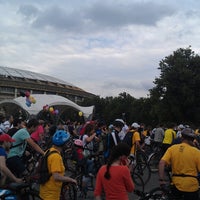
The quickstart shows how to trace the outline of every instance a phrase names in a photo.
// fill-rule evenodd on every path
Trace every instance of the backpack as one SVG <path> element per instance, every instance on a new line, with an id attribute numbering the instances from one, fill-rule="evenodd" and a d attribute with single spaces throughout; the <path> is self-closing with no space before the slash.
<path id="1" fill-rule="evenodd" d="M 47 150 L 47 151 L 44 156 L 43 155 L 39 161 L 38 167 L 37 172 L 38 170 L 39 179 L 38 179 L 40 184 L 45 184 L 50 178 L 52 174 L 50 172 L 49 174 L 48 166 L 47 162 L 48 156 L 54 153 L 58 153 L 58 152 L 54 150 L 54 151 Z"/>
<path id="2" fill-rule="evenodd" d="M 133 148 L 132 147 L 132 141 L 133 133 L 134 132 L 130 131 L 128 132 L 127 132 L 122 141 L 123 142 L 129 145 L 129 147 Z"/>

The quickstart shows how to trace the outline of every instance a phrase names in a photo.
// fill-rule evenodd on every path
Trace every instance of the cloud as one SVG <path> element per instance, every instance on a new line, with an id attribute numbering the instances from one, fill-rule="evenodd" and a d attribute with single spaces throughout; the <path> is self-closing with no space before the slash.
<path id="1" fill-rule="evenodd" d="M 28 70 L 49 75 L 54 76 L 79 87 L 89 92 L 102 96 L 112 95 L 115 96 L 122 92 L 126 92 L 136 97 L 142 97 L 147 95 L 149 90 L 153 85 L 154 78 L 159 76 L 159 61 L 171 54 L 178 48 L 185 48 L 191 45 L 193 50 L 199 53 L 200 46 L 199 42 L 200 36 L 200 15 L 198 9 L 200 5 L 200 1 L 189 0 L 176 1 L 152 0 L 109 0 L 105 1 L 95 0 L 81 0 L 67 1 L 63 0 L 55 1 L 40 0 L 30 1 L 24 0 L 0 1 L 0 22 L 1 26 L 0 39 L 0 65 Z"/>
<path id="2" fill-rule="evenodd" d="M 128 4 L 122 4 L 115 2 L 111 1 L 105 2 L 99 1 L 92 4 L 87 4 L 71 9 L 57 5 L 51 5 L 42 9 L 41 9 L 39 13 L 37 8 L 31 5 L 22 5 L 19 10 L 19 12 L 29 18 L 33 16 L 35 17 L 34 21 L 32 22 L 32 26 L 39 29 L 47 29 L 49 28 L 57 30 L 61 30 L 69 32 L 73 32 L 77 31 L 91 33 L 89 32 L 103 31 L 107 29 L 122 28 L 131 25 L 140 25 L 155 26 L 158 21 L 167 16 L 171 16 L 174 12 L 174 8 L 164 4 L 158 4 L 151 2 L 147 2 L 141 3 L 137 2 Z"/>

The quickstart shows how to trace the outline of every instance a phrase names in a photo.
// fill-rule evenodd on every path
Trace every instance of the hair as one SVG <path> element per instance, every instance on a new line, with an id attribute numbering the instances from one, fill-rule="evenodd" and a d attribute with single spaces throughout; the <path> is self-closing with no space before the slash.
<path id="1" fill-rule="evenodd" d="M 95 125 L 93 124 L 87 124 L 85 128 L 84 134 L 88 134 L 86 135 L 90 134 L 90 133 L 94 128 L 95 130 Z"/>
<path id="2" fill-rule="evenodd" d="M 110 171 L 110 167 L 113 163 L 114 162 L 120 158 L 120 156 L 129 156 L 131 148 L 125 143 L 119 143 L 119 144 L 113 147 L 109 158 L 108 161 L 106 168 L 106 173 L 105 171 L 104 177 L 109 180 L 111 178 Z"/>
<path id="3" fill-rule="evenodd" d="M 17 124 L 19 124 L 23 121 L 22 120 L 18 118 L 14 118 L 13 123 L 14 128 L 15 127 L 19 125 Z"/>
<path id="4" fill-rule="evenodd" d="M 40 124 L 39 123 L 37 119 L 30 119 L 27 124 L 27 128 L 36 127 Z"/>

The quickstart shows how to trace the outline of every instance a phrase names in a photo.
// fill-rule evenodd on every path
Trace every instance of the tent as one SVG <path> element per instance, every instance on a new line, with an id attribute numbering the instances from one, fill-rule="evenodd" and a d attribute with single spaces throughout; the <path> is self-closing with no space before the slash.
<path id="1" fill-rule="evenodd" d="M 94 106 L 85 107 L 77 105 L 77 104 L 66 98 L 61 96 L 56 95 L 38 94 L 31 94 L 31 96 L 33 96 L 36 101 L 37 102 L 33 103 L 29 106 L 26 105 L 26 97 L 18 97 L 12 100 L 4 100 L 0 102 L 0 110 L 3 110 L 8 113 L 11 114 L 15 112 L 20 109 L 27 117 L 27 118 L 31 116 L 36 116 L 42 111 L 44 106 L 47 105 L 54 108 L 54 107 L 59 110 L 59 115 L 61 115 L 67 107 L 73 108 L 76 111 L 81 113 L 85 119 L 85 120 L 89 120 L 92 118 L 94 110 Z"/>

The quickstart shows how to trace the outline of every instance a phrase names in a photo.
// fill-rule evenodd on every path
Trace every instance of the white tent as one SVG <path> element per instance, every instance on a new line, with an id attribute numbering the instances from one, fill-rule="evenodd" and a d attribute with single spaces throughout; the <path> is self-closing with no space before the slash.
<path id="1" fill-rule="evenodd" d="M 1 106 L 1 105 L 5 105 L 6 103 L 10 104 L 14 104 L 20 107 L 24 110 L 30 115 L 36 115 L 41 111 L 42 111 L 44 106 L 47 105 L 50 107 L 57 106 L 66 106 L 71 107 L 78 111 L 78 112 L 82 112 L 84 117 L 87 119 L 91 117 L 93 115 L 94 107 L 94 106 L 85 107 L 77 105 L 77 104 L 68 99 L 61 96 L 56 95 L 38 94 L 34 94 L 30 95 L 33 96 L 35 98 L 36 102 L 34 105 L 33 102 L 29 108 L 26 104 L 26 97 L 20 97 L 16 98 L 13 100 L 4 100 L 0 102 L 0 108 Z"/>

